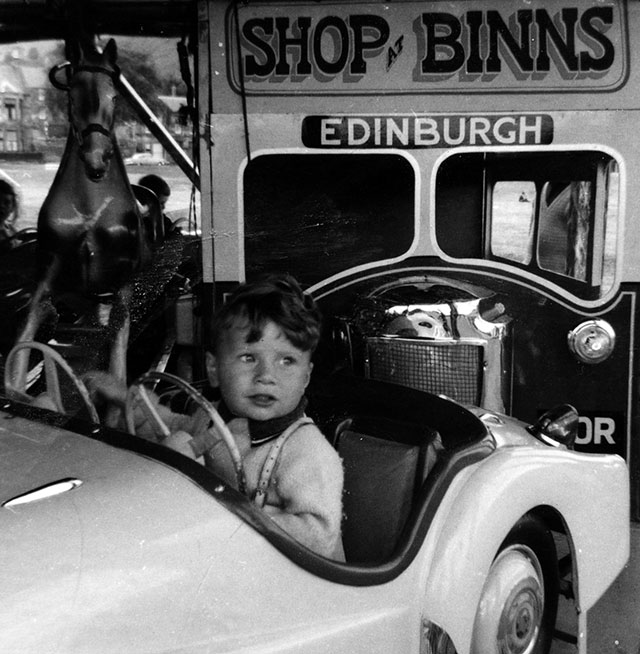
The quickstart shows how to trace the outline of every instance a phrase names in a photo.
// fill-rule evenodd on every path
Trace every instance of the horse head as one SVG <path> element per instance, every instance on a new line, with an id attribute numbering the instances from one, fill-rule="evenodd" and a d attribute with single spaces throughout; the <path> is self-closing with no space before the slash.
<path id="1" fill-rule="evenodd" d="M 119 75 L 119 69 L 116 63 L 117 57 L 117 49 L 115 41 L 111 38 L 101 53 L 91 42 L 72 42 L 67 45 L 68 61 L 53 68 L 48 76 L 55 87 L 67 92 L 68 98 L 70 128 L 78 146 L 80 156 L 83 161 L 87 177 L 96 183 L 104 178 L 114 154 L 115 147 L 113 130 L 115 118 L 116 82 Z M 66 72 L 66 82 L 59 79 L 62 71 Z"/>
<path id="2" fill-rule="evenodd" d="M 120 73 L 116 64 L 117 50 L 115 41 L 111 39 L 101 51 L 90 36 L 67 42 L 67 61 L 56 66 L 49 72 L 52 85 L 67 92 L 69 104 L 69 134 L 57 174 L 39 212 L 38 225 L 39 270 L 44 277 L 52 260 L 57 257 L 59 272 L 51 280 L 53 286 L 75 293 L 98 295 L 117 293 L 150 259 L 150 247 L 143 228 L 143 218 L 133 193 L 115 135 L 115 103 L 117 79 Z"/>

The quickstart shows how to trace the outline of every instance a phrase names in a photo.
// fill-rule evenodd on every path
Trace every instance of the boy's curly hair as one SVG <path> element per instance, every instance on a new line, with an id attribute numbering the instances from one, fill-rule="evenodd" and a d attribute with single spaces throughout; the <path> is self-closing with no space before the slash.
<path id="1" fill-rule="evenodd" d="M 222 332 L 239 326 L 248 326 L 247 342 L 251 343 L 260 340 L 265 324 L 269 321 L 275 323 L 293 345 L 304 351 L 314 351 L 320 338 L 322 317 L 315 301 L 309 294 L 304 293 L 296 280 L 288 274 L 282 275 L 269 274 L 252 282 L 243 284 L 235 289 L 213 318 L 210 350 L 215 353 L 219 344 Z"/>

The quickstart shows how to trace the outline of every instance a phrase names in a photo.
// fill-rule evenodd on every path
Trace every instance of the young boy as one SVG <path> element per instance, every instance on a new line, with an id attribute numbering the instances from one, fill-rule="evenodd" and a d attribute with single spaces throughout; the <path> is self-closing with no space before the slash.
<path id="1" fill-rule="evenodd" d="M 158 199 L 163 218 L 165 237 L 173 233 L 180 233 L 180 228 L 175 225 L 165 212 L 167 203 L 171 194 L 171 188 L 165 179 L 155 174 L 149 174 L 142 177 L 138 180 L 138 185 L 146 188 L 154 192 Z"/>
<path id="2" fill-rule="evenodd" d="M 222 398 L 218 409 L 234 437 L 243 460 L 248 494 L 289 534 L 314 551 L 330 558 L 344 560 L 341 541 L 343 470 L 339 456 L 320 431 L 304 413 L 306 402 L 304 395 L 312 370 L 311 357 L 320 337 L 321 317 L 313 299 L 302 292 L 296 281 L 289 276 L 269 276 L 254 283 L 241 285 L 221 308 L 214 319 L 212 344 L 206 355 L 207 376 L 212 386 L 218 387 Z M 200 414 L 193 417 L 162 411 L 163 418 L 174 435 L 163 442 L 187 455 L 200 460 L 231 484 L 235 485 L 235 475 L 231 459 L 221 438 Z M 148 428 L 142 417 L 138 420 L 136 411 L 136 433 L 144 433 Z M 209 443 L 203 458 L 196 443 Z M 103 388 L 103 395 L 115 398 Z M 279 454 L 272 449 L 278 442 Z M 271 474 L 265 474 L 265 468 L 272 468 Z"/>
<path id="3" fill-rule="evenodd" d="M 0 249 L 4 250 L 9 249 L 13 246 L 11 239 L 16 233 L 15 223 L 17 217 L 18 201 L 16 192 L 11 184 L 4 179 L 0 179 Z"/>

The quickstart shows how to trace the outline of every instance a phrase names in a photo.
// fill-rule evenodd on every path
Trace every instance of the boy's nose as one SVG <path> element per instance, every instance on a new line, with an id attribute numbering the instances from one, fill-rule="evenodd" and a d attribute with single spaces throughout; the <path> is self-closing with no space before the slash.
<path id="1" fill-rule="evenodd" d="M 255 370 L 256 380 L 262 383 L 274 383 L 275 377 L 273 370 L 273 366 L 268 363 L 270 362 L 259 361 L 257 365 Z"/>

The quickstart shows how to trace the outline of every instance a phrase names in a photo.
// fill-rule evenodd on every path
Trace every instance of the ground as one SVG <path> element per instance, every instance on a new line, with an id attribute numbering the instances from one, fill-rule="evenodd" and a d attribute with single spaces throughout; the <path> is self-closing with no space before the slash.
<path id="1" fill-rule="evenodd" d="M 640 654 L 640 523 L 635 522 L 630 524 L 631 534 L 631 554 L 628 564 L 602 598 L 588 613 L 588 625 L 587 650 L 588 654 Z M 575 646 L 555 641 L 550 654 L 575 654 L 576 650 Z M 558 621 L 561 627 L 564 619 L 569 619 L 568 615 L 564 616 L 561 608 Z"/>

